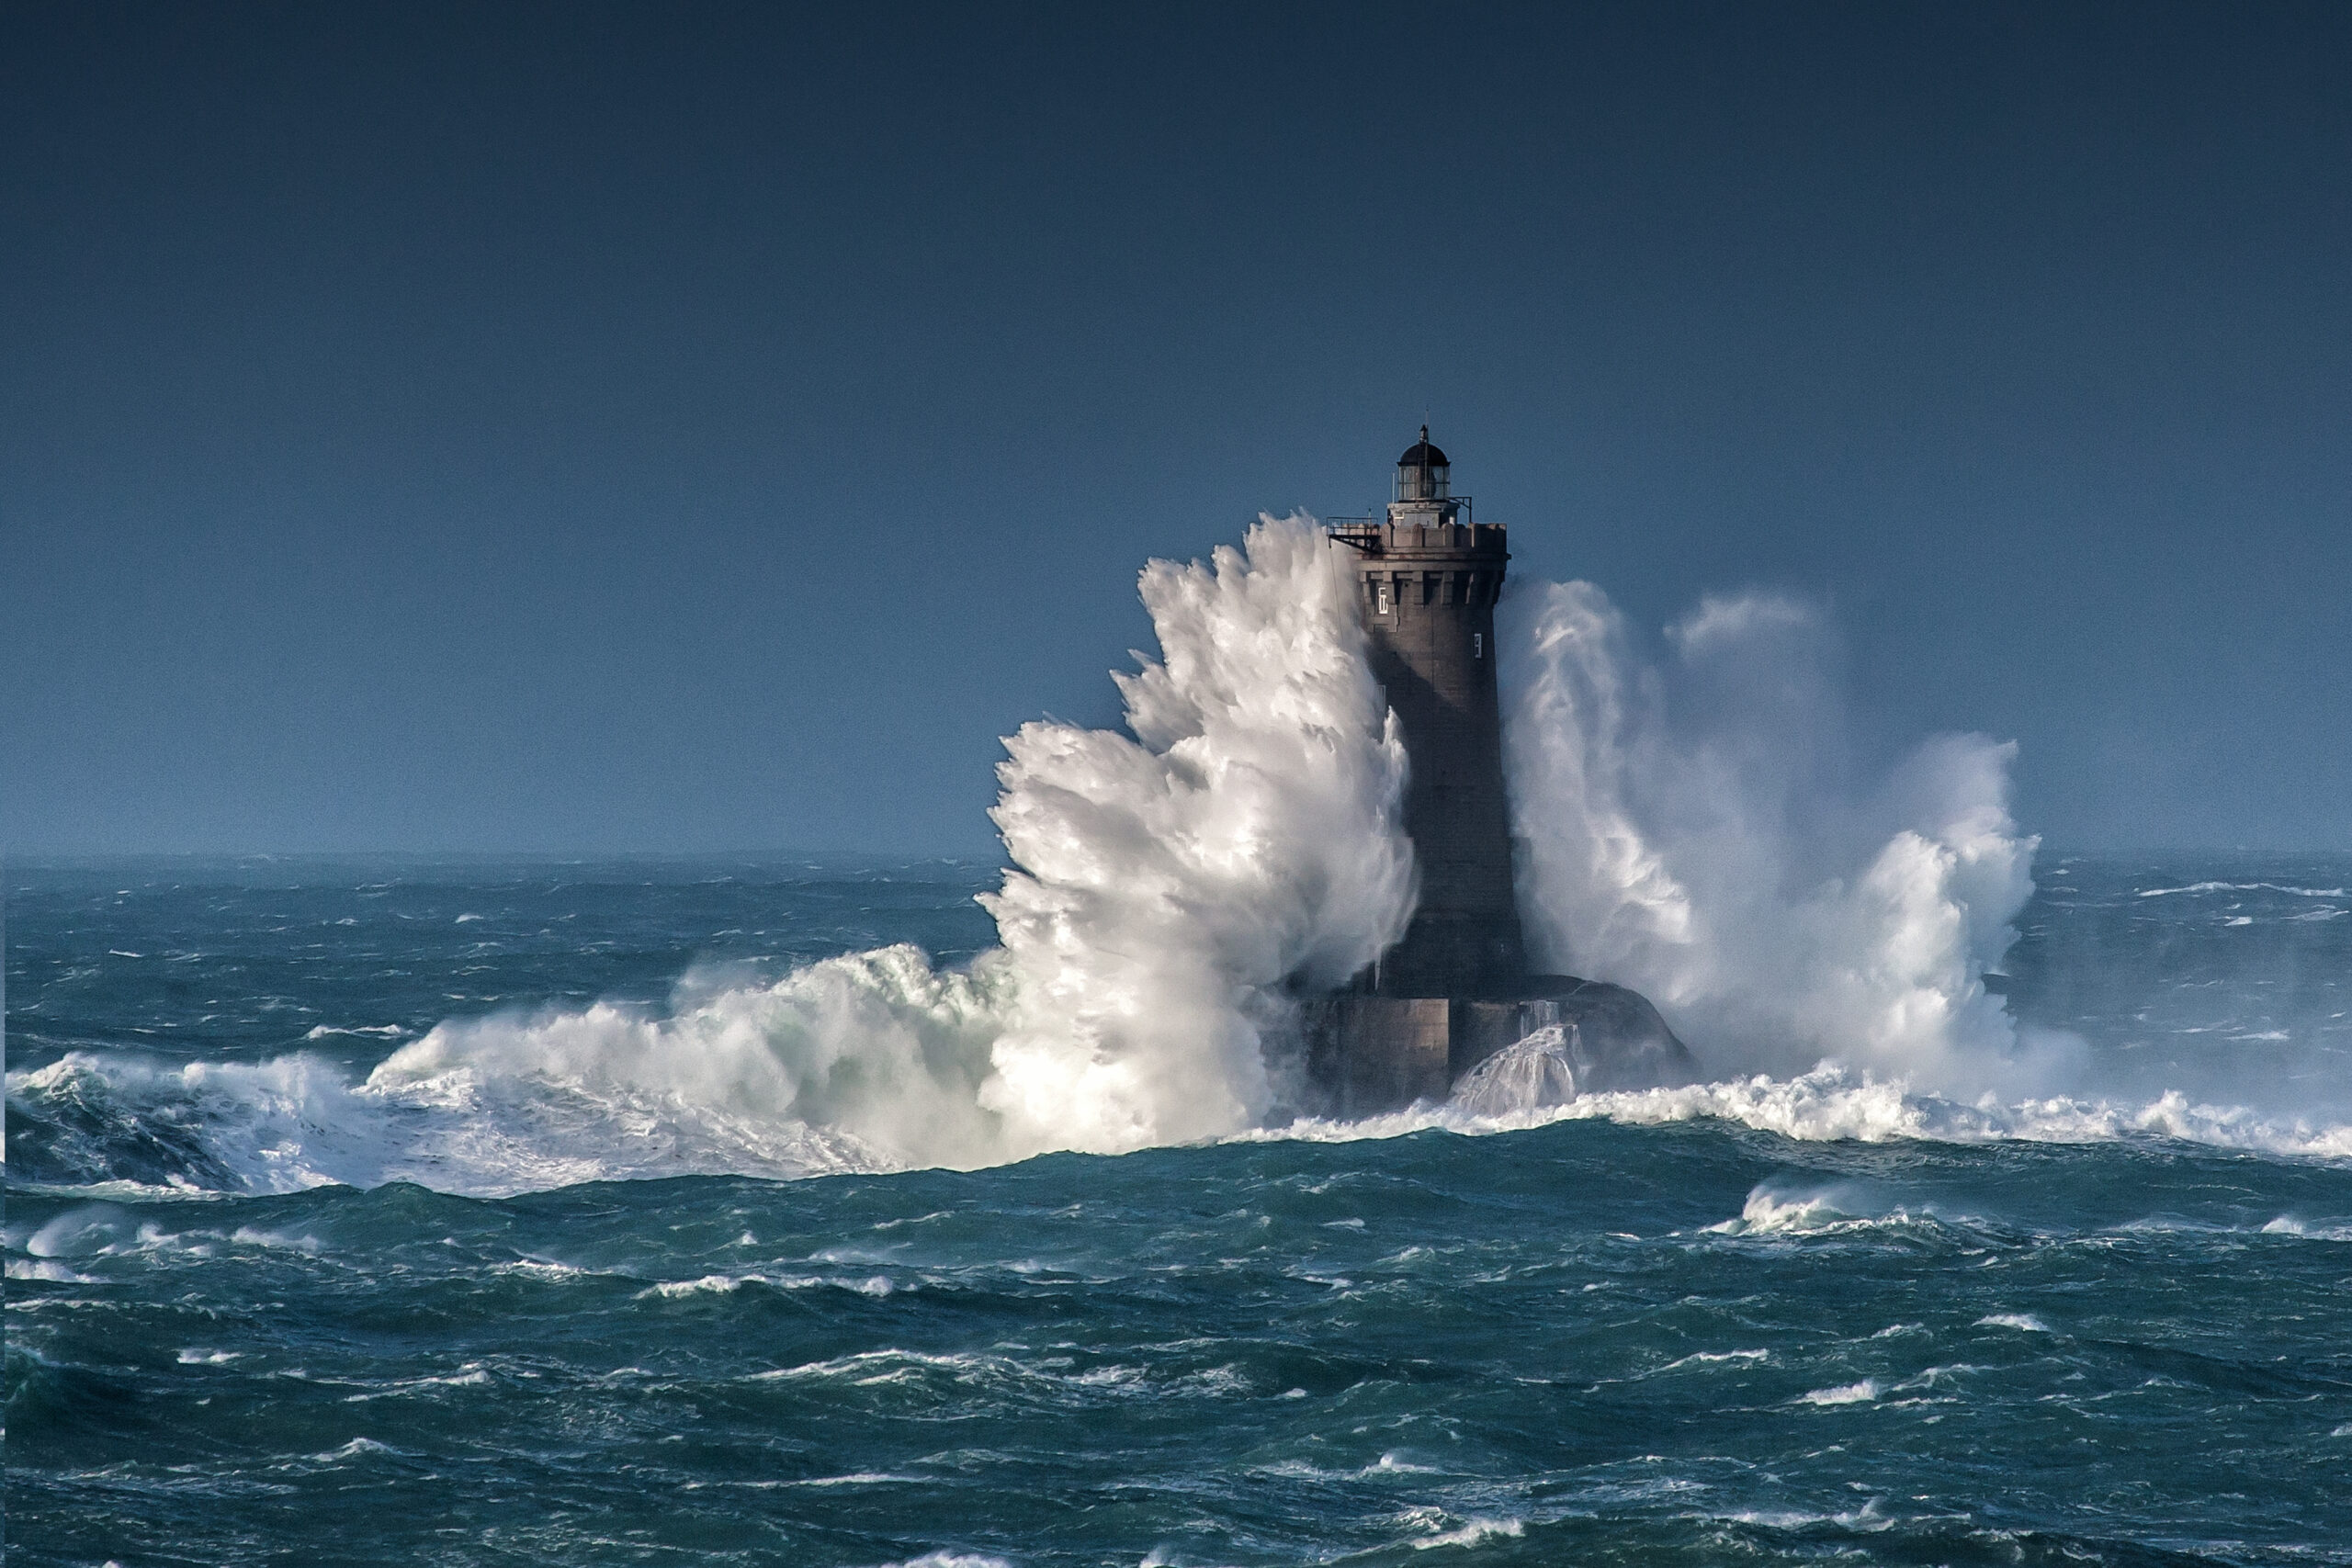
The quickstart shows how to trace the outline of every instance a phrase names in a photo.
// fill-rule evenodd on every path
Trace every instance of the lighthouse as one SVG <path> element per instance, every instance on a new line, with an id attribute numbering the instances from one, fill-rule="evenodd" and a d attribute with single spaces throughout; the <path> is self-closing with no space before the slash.
<path id="1" fill-rule="evenodd" d="M 1506 526 L 1476 521 L 1472 497 L 1453 493 L 1451 462 L 1424 427 L 1396 462 L 1392 499 L 1382 514 L 1330 519 L 1331 547 L 1348 551 L 1370 666 L 1397 719 L 1409 761 L 1402 824 L 1414 847 L 1419 896 L 1406 933 L 1341 992 L 1306 1007 L 1310 1077 L 1331 1110 L 1355 1116 L 1444 1096 L 1455 1081 L 1490 1056 L 1545 1030 L 1580 1089 L 1644 1088 L 1688 1081 L 1696 1075 L 1688 1052 L 1645 998 L 1608 982 L 1530 973 L 1515 886 L 1510 807 L 1503 776 L 1495 616 L 1510 558 Z"/>
<path id="2" fill-rule="evenodd" d="M 1333 537 L 1354 553 L 1359 607 L 1373 671 L 1396 714 L 1411 760 L 1403 825 L 1414 846 L 1420 881 L 1419 901 L 1406 937 L 1379 961 L 1376 989 L 1398 996 L 1481 994 L 1524 973 L 1527 959 L 1514 895 L 1510 813 L 1503 782 L 1494 617 L 1510 558 L 1505 527 L 1475 522 L 1471 498 L 1451 494 L 1451 463 L 1422 426 L 1419 439 L 1399 457 L 1385 517 L 1338 524 Z"/>

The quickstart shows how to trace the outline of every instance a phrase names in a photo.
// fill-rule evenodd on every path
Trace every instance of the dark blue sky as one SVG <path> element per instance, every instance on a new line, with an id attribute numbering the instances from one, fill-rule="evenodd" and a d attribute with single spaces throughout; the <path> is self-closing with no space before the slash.
<path id="1" fill-rule="evenodd" d="M 192 6 L 16 6 L 0 14 L 0 843 L 12 850 L 986 848 L 996 737 L 1035 714 L 1107 722 L 1110 667 L 1147 636 L 1132 578 L 1148 554 L 1202 554 L 1261 508 L 1361 511 L 1426 412 L 1485 516 L 1511 523 L 1519 573 L 1593 578 L 1653 628 L 1705 590 L 1760 581 L 1826 598 L 1841 623 L 1870 744 L 1969 727 L 2021 741 L 2019 817 L 2058 844 L 2352 846 L 2352 6 L 2070 6 L 1012 7 Z"/>

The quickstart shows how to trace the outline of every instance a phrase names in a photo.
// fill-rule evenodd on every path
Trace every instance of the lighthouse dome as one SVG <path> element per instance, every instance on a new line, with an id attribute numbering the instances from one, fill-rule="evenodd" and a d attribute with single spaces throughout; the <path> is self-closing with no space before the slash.
<path id="1" fill-rule="evenodd" d="M 1419 440 L 1400 457 L 1397 466 L 1401 468 L 1442 468 L 1451 466 L 1443 451 L 1429 441 L 1427 426 L 1422 426 Z"/>

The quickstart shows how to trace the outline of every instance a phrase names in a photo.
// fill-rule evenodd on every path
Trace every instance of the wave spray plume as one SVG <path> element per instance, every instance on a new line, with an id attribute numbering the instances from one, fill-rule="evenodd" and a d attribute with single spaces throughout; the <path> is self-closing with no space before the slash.
<path id="1" fill-rule="evenodd" d="M 997 1041 L 982 1103 L 1001 1115 L 1015 1145 L 1113 1149 L 1230 1133 L 1258 1124 L 1278 1098 L 1261 1049 L 1266 1025 L 1282 1021 L 1276 987 L 1295 972 L 1311 985 L 1338 986 L 1401 935 L 1412 904 L 1412 854 L 1398 820 L 1407 762 L 1401 737 L 1366 664 L 1350 583 L 1322 529 L 1297 519 L 1260 521 L 1242 553 L 1222 547 L 1210 566 L 1151 562 L 1141 581 L 1164 658 L 1118 680 L 1134 739 L 1054 723 L 1029 723 L 1009 740 L 995 818 L 1017 868 L 985 899 L 1018 981 L 1012 1027 Z"/>
<path id="2" fill-rule="evenodd" d="M 1530 942 L 1551 965 L 1636 987 L 1655 1000 L 1712 1072 L 1801 1073 L 1824 1058 L 1947 1089 L 1981 1088 L 2019 1067 L 2016 1022 L 1982 981 L 2016 939 L 2012 922 L 2030 895 L 2033 839 L 2019 835 L 2007 809 L 2012 746 L 1969 734 L 1933 737 L 1881 780 L 1857 782 L 1845 761 L 1826 628 L 1810 605 L 1770 592 L 1708 598 L 1667 631 L 1671 658 L 1656 665 L 1637 658 L 1623 616 L 1596 586 L 1543 583 L 1505 602 L 1506 764 L 1524 858 L 1521 894 Z"/>

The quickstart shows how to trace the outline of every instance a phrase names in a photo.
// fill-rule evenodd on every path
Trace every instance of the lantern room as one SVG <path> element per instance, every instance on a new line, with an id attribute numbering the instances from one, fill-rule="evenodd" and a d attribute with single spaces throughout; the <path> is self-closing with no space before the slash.
<path id="1" fill-rule="evenodd" d="M 1420 439 L 1399 457 L 1396 472 L 1395 499 L 1399 502 L 1443 501 L 1450 495 L 1450 468 L 1445 453 L 1430 442 L 1427 424 L 1420 427 Z"/>

